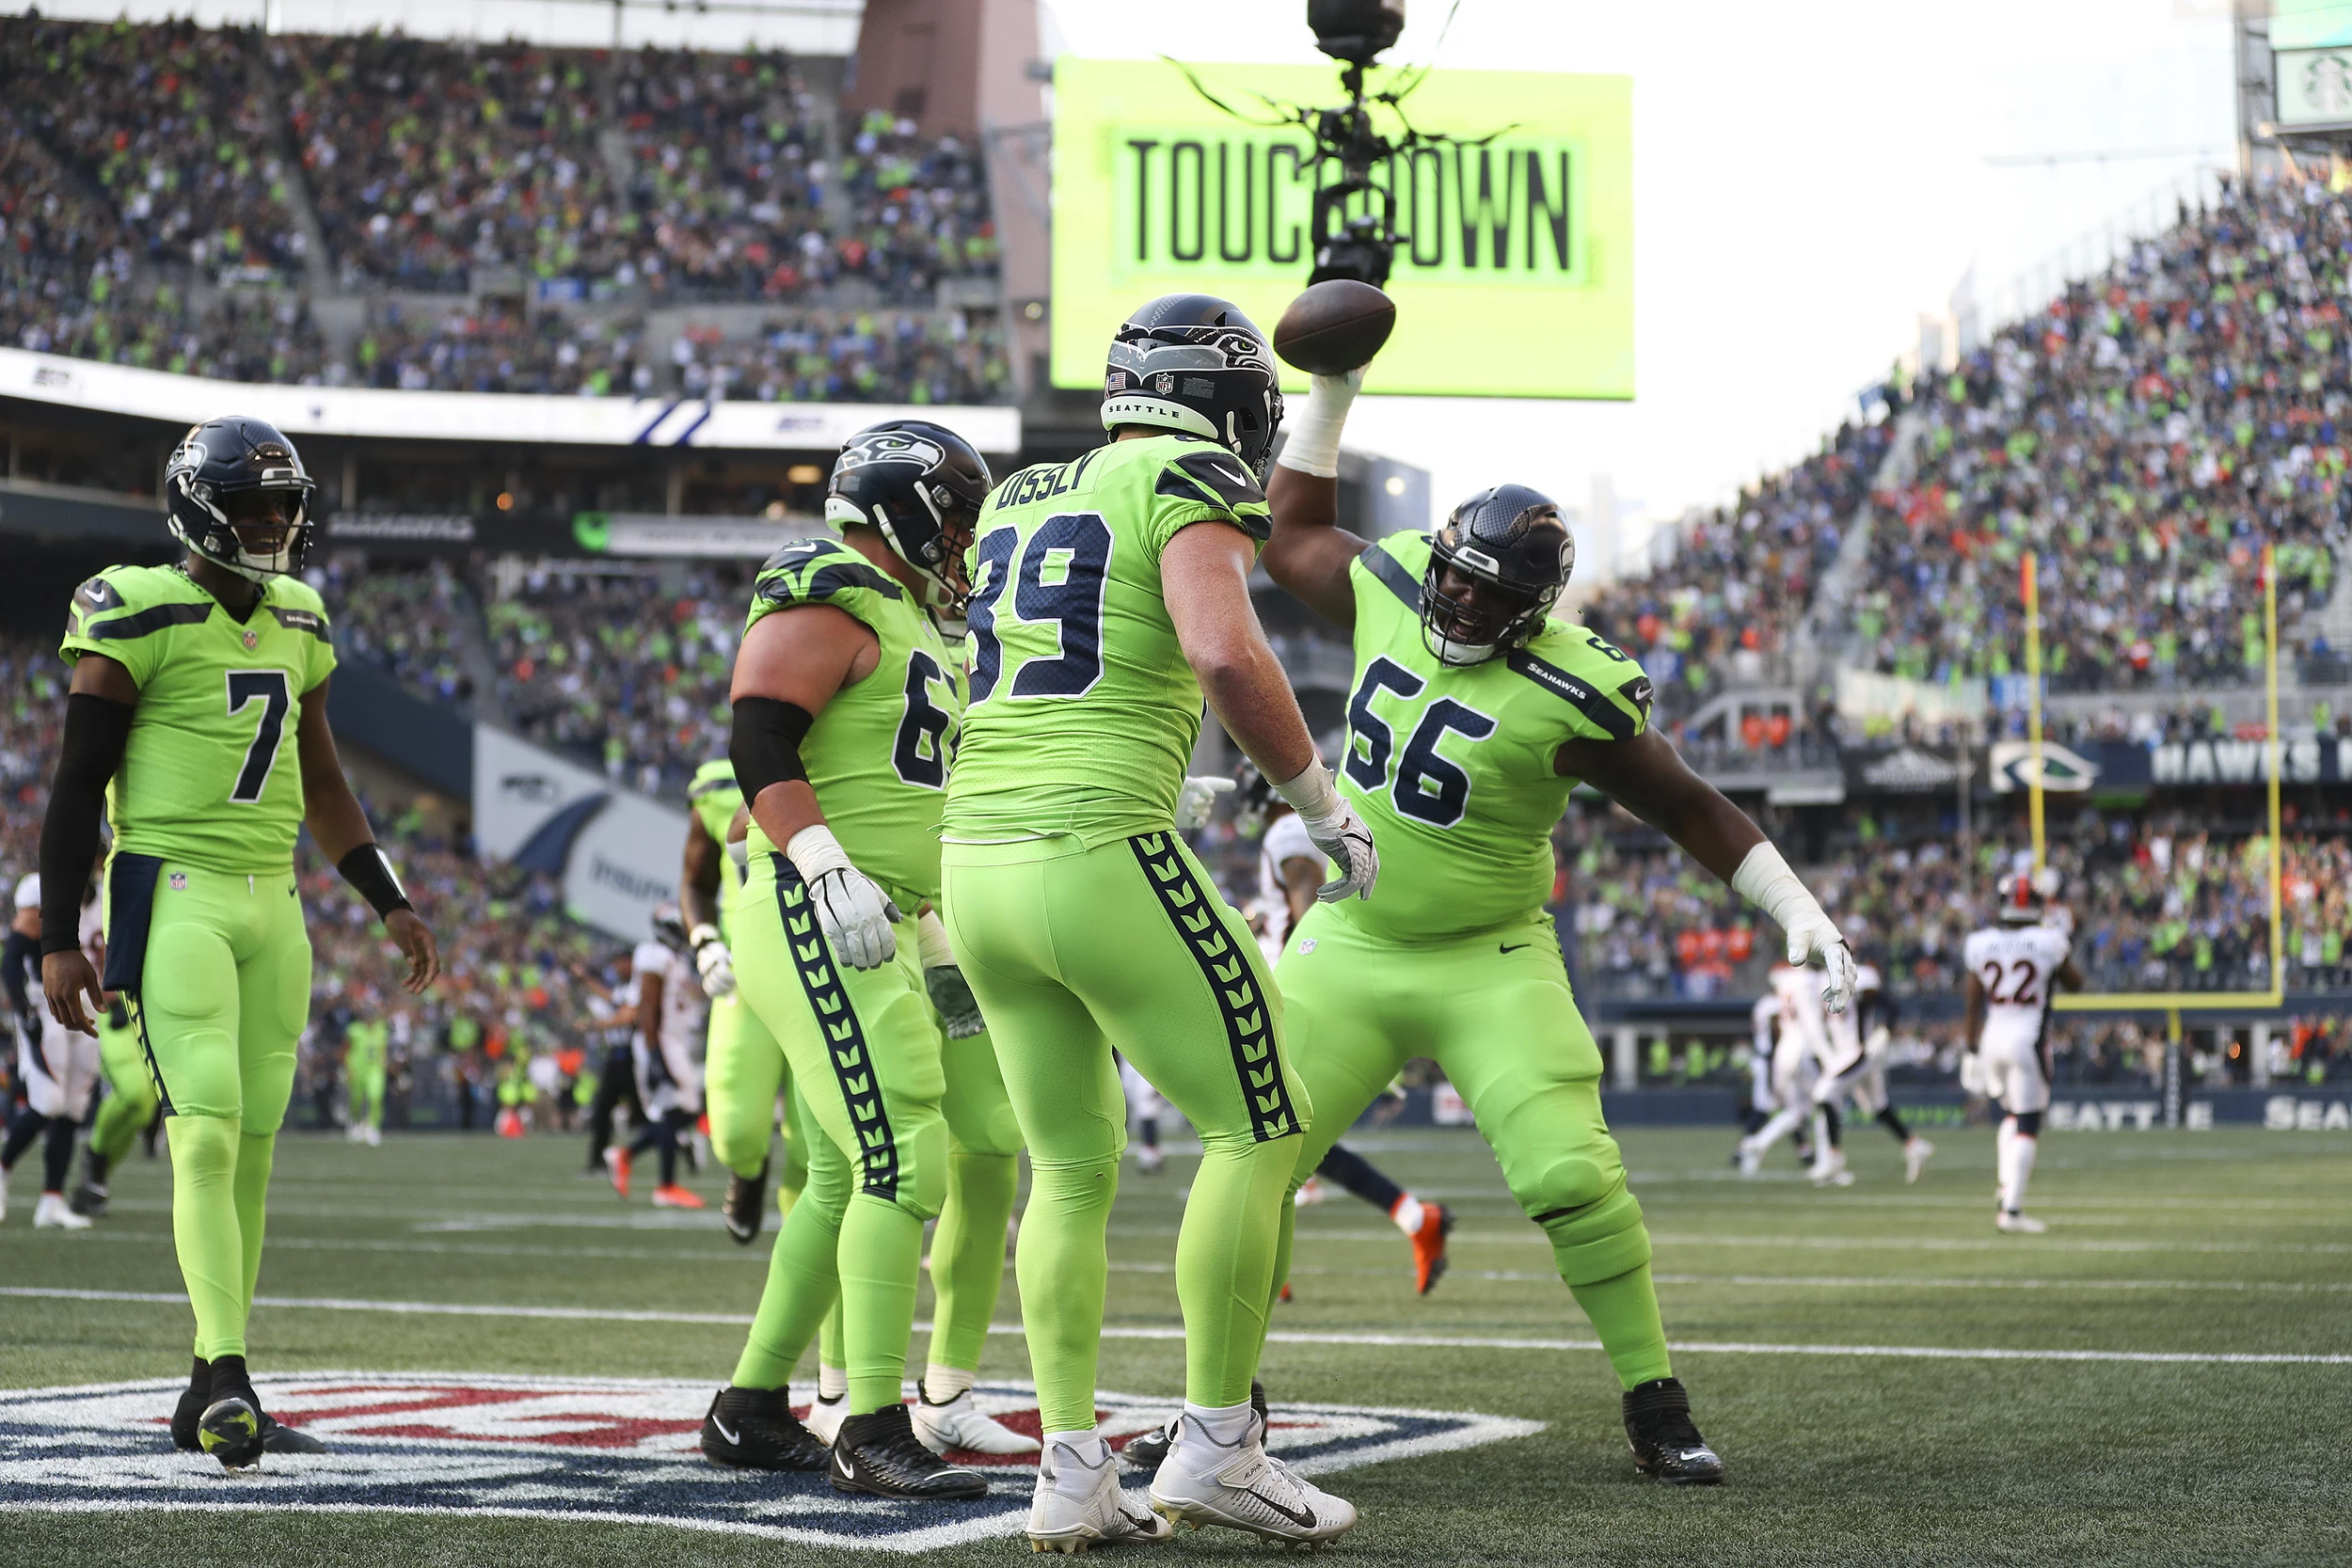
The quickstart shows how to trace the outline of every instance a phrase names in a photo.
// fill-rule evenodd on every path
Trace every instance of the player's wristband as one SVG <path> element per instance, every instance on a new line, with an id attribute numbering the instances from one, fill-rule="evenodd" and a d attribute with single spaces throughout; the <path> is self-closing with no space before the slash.
<path id="1" fill-rule="evenodd" d="M 1756 844 L 1746 856 L 1731 880 L 1732 889 L 1788 930 L 1804 924 L 1829 924 L 1825 911 L 1789 867 L 1783 856 L 1769 840 Z"/>
<path id="2" fill-rule="evenodd" d="M 1308 767 L 1293 779 L 1273 784 L 1274 791 L 1296 811 L 1303 823 L 1313 825 L 1329 820 L 1344 809 L 1344 801 L 1337 793 L 1331 775 L 1319 758 L 1311 758 Z"/>
<path id="3" fill-rule="evenodd" d="M 943 923 L 935 910 L 926 910 L 917 917 L 917 942 L 920 965 L 925 970 L 956 967 L 958 962 Z"/>
<path id="4" fill-rule="evenodd" d="M 1360 383 L 1361 371 L 1339 376 L 1312 375 L 1310 393 L 1303 406 L 1289 414 L 1285 421 L 1288 435 L 1277 465 L 1321 478 L 1336 478 L 1343 427 Z"/>
<path id="5" fill-rule="evenodd" d="M 818 823 L 801 830 L 784 846 L 784 852 L 805 881 L 813 883 L 822 876 L 834 871 L 856 869 L 827 825 Z"/>
<path id="6" fill-rule="evenodd" d="M 413 908 L 388 858 L 373 841 L 349 851 L 338 863 L 338 869 L 347 882 L 368 901 L 380 919 L 396 911 Z"/>

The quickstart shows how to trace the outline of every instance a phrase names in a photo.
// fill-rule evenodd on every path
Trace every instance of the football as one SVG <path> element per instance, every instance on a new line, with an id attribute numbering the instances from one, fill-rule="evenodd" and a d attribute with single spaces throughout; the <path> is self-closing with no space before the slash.
<path id="1" fill-rule="evenodd" d="M 1278 322 L 1273 341 L 1277 354 L 1289 365 L 1311 374 L 1338 375 L 1368 364 L 1387 341 L 1395 323 L 1395 304 L 1382 290 L 1358 280 L 1335 279 L 1311 285 L 1293 301 Z"/>

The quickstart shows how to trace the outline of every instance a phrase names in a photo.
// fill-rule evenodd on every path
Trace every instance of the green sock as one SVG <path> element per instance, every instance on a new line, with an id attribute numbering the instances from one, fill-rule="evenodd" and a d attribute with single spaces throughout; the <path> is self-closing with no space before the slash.
<path id="1" fill-rule="evenodd" d="M 1588 1317 L 1625 1389 L 1673 1374 L 1649 1265 L 1645 1262 L 1613 1277 L 1588 1284 L 1570 1284 L 1571 1292 Z"/>
<path id="2" fill-rule="evenodd" d="M 977 1368 L 1004 1273 L 1004 1240 L 1018 1184 L 1018 1155 L 960 1152 L 951 1154 L 947 1193 L 932 1237 L 930 1278 L 935 1298 L 929 1360 L 940 1366 L 971 1370 Z"/>
<path id="3" fill-rule="evenodd" d="M 1203 1153 L 1187 1203 L 1177 1244 L 1176 1280 L 1185 1327 L 1187 1400 L 1205 1407 L 1227 1407 L 1247 1402 L 1267 1326 L 1285 1197 L 1303 1138 L 1295 1135 L 1261 1142 L 1246 1132 L 1203 1139 Z M 1025 1282 L 1024 1312 L 1034 1299 Z"/>
<path id="4" fill-rule="evenodd" d="M 820 1324 L 835 1307 L 837 1290 L 836 1258 L 850 1180 L 845 1162 L 828 1145 L 811 1174 L 808 1188 L 785 1219 L 771 1252 L 771 1265 L 751 1328 L 731 1381 L 740 1388 L 771 1389 L 785 1386 Z"/>
<path id="5" fill-rule="evenodd" d="M 197 1323 L 196 1353 L 209 1360 L 244 1354 L 246 1298 L 245 1248 L 241 1240 L 236 1172 L 240 1141 L 237 1120 L 215 1117 L 175 1116 L 166 1121 L 173 1173 L 173 1227 L 175 1249 Z"/>
<path id="6" fill-rule="evenodd" d="M 907 1350 L 914 1314 L 923 1235 L 923 1219 L 894 1203 L 862 1194 L 852 1199 L 843 1222 L 839 1252 L 839 1284 L 842 1324 L 850 1383 L 848 1414 L 864 1416 L 900 1402 Z"/>
<path id="7" fill-rule="evenodd" d="M 1025 1211 L 1015 1257 L 1025 1334 L 1037 1384 L 1041 1429 L 1046 1432 L 1089 1432 L 1095 1427 L 1094 1391 L 1107 1274 L 1106 1226 L 1119 1181 L 1117 1159 L 1059 1164 L 1039 1160 L 1032 1150 L 1030 1196 Z"/>

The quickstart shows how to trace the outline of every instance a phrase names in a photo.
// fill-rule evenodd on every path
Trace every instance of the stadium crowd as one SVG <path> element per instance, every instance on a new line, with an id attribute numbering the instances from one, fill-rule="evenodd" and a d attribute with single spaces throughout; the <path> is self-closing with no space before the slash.
<path id="1" fill-rule="evenodd" d="M 902 402 L 922 404 L 996 403 L 1010 395 L 1002 333 L 993 326 L 976 328 L 964 312 L 832 312 L 814 310 L 771 321 L 752 341 L 731 341 L 691 333 L 677 340 L 674 352 L 684 390 L 691 396 L 754 401 Z"/>

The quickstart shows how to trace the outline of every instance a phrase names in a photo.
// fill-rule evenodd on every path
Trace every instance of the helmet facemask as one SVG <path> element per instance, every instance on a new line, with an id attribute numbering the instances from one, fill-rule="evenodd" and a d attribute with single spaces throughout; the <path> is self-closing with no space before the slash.
<path id="1" fill-rule="evenodd" d="M 1451 529 L 1439 535 L 1423 577 L 1421 610 L 1424 645 L 1441 662 L 1455 666 L 1476 665 L 1523 644 L 1539 629 L 1558 597 L 1562 584 L 1513 582 L 1504 577 L 1498 562 L 1475 546 L 1459 542 Z M 1459 582 L 1448 593 L 1449 578 L 1468 580 Z"/>
<path id="2" fill-rule="evenodd" d="M 299 570 L 308 549 L 310 534 L 308 504 L 315 486 L 290 448 L 257 449 L 260 471 L 254 480 L 227 483 L 201 476 L 208 453 L 192 440 L 175 453 L 166 477 L 168 528 L 192 553 L 256 584 Z"/>

